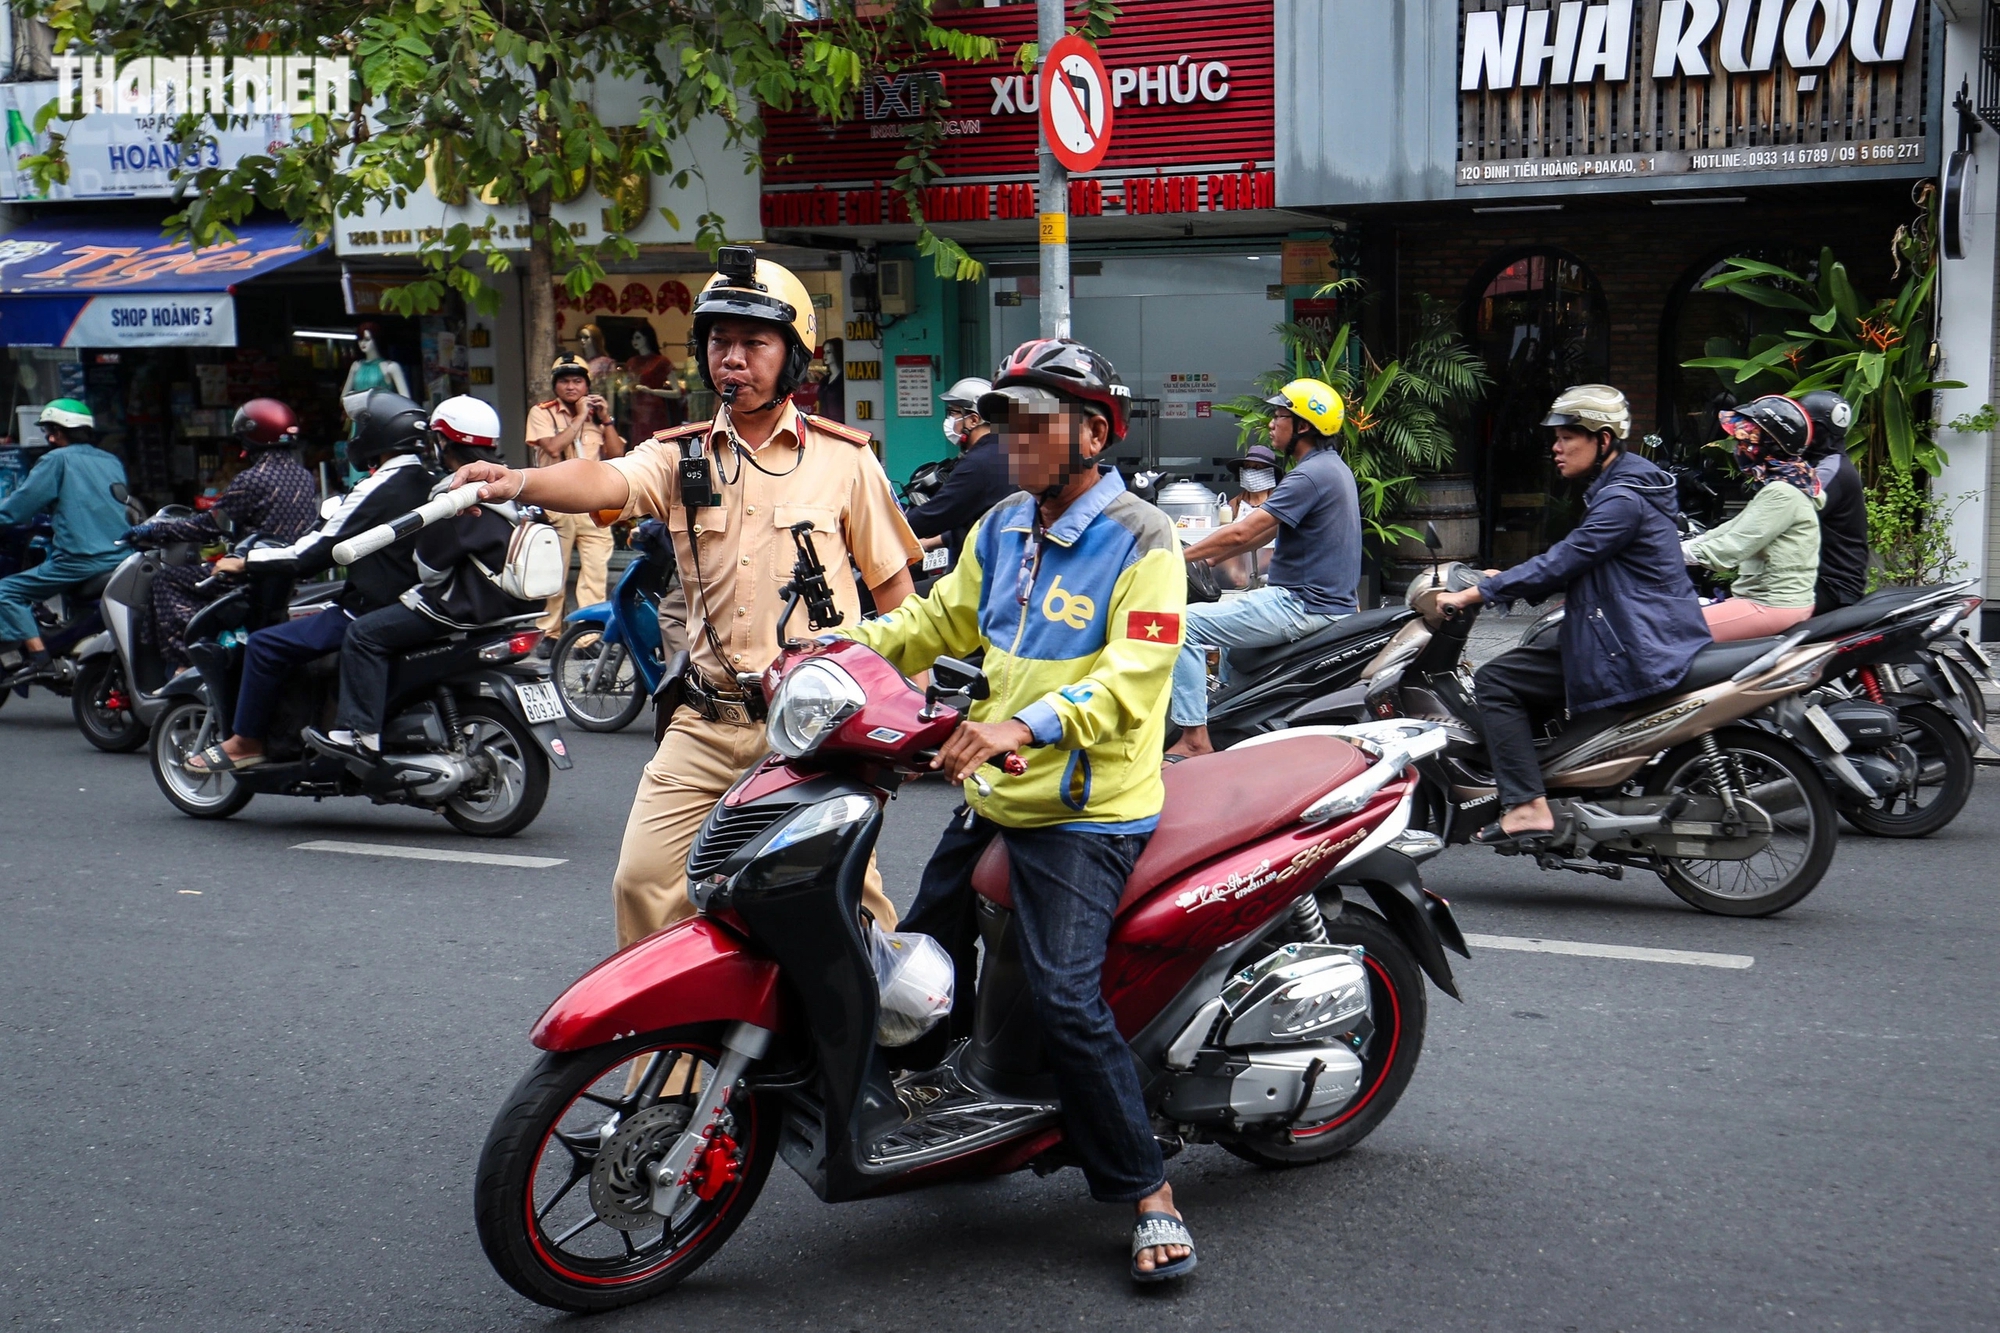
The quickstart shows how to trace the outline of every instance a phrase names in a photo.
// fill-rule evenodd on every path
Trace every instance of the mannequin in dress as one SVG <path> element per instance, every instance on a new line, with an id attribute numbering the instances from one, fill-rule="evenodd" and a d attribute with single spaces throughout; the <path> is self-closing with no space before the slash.
<path id="1" fill-rule="evenodd" d="M 365 394 L 376 389 L 385 388 L 404 397 L 410 397 L 408 382 L 400 363 L 382 358 L 379 326 L 371 322 L 364 322 L 357 327 L 356 360 L 351 364 L 342 391 L 343 401 L 351 394 Z"/>
<path id="2" fill-rule="evenodd" d="M 659 352 L 654 335 L 648 329 L 634 331 L 631 342 L 632 352 L 623 368 L 631 380 L 631 440 L 642 442 L 656 432 L 674 424 L 672 406 L 682 395 L 676 381 L 674 364 Z"/>
<path id="3" fill-rule="evenodd" d="M 593 383 L 608 385 L 611 376 L 617 364 L 605 351 L 605 340 L 602 330 L 594 324 L 585 324 L 579 332 L 582 356 L 589 368 Z"/>

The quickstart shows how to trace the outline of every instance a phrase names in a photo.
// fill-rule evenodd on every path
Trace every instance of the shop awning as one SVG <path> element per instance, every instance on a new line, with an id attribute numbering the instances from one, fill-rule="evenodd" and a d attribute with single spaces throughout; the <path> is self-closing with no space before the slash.
<path id="1" fill-rule="evenodd" d="M 238 284 L 297 261 L 324 247 L 303 243 L 292 223 L 260 222 L 239 225 L 235 242 L 195 250 L 186 242 L 164 242 L 155 226 L 67 224 L 47 219 L 0 236 L 0 345 L 117 348 L 180 346 L 235 346 L 237 338 L 233 292 Z"/>

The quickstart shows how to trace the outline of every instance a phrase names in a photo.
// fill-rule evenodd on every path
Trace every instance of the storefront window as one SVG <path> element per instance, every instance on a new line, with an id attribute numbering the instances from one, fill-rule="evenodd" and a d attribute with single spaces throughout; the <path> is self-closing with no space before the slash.
<path id="1" fill-rule="evenodd" d="M 1663 318 L 1660 411 L 1663 438 L 1684 461 L 1692 461 L 1694 450 L 1721 437 L 1715 413 L 1758 394 L 1783 391 L 1784 383 L 1772 376 L 1739 387 L 1717 370 L 1685 368 L 1684 363 L 1695 358 L 1752 355 L 1782 341 L 1802 317 L 1795 312 L 1771 309 L 1728 292 L 1703 291 L 1705 281 L 1724 270 L 1726 258 L 1738 256 L 1778 265 L 1816 282 L 1819 269 L 1815 255 L 1792 247 L 1766 245 L 1734 245 L 1691 269 L 1676 286 Z"/>
<path id="2" fill-rule="evenodd" d="M 1485 359 L 1496 388 L 1476 421 L 1472 464 L 1491 561 L 1503 568 L 1540 552 L 1569 531 L 1581 510 L 1581 498 L 1555 471 L 1549 457 L 1547 431 L 1539 425 L 1556 393 L 1570 384 L 1602 381 L 1609 371 L 1608 321 L 1603 293 L 1594 275 L 1579 261 L 1551 249 L 1501 257 L 1474 283 L 1470 341 Z"/>

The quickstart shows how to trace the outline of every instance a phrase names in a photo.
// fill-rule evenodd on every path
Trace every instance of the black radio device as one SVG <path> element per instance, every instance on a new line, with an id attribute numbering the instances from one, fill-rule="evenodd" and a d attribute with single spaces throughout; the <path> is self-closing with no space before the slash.
<path id="1" fill-rule="evenodd" d="M 678 464 L 679 486 L 682 505 L 690 512 L 698 509 L 714 507 L 717 503 L 712 474 L 712 460 L 707 449 L 705 436 L 693 436 L 687 439 Z"/>

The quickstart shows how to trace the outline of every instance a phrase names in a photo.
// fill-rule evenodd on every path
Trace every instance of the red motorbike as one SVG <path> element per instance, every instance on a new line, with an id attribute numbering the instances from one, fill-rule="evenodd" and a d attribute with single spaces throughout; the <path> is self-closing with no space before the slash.
<path id="1" fill-rule="evenodd" d="M 860 892 L 887 798 L 926 767 L 987 683 L 977 668 L 944 658 L 924 691 L 857 642 L 793 643 L 765 678 L 773 753 L 717 803 L 690 854 L 687 877 L 698 915 L 622 950 L 576 981 L 538 1020 L 531 1041 L 544 1052 L 497 1115 L 477 1168 L 477 1228 L 489 1261 L 517 1292 L 559 1310 L 598 1311 L 649 1298 L 678 1283 L 721 1247 L 748 1213 L 779 1155 L 827 1202 L 851 1201 L 959 1178 L 1068 1165 L 1060 1116 L 1018 960 L 1003 842 L 996 838 L 974 874 L 983 951 L 974 1031 L 933 1068 L 900 1070 L 898 1050 L 878 1044 L 878 990 Z M 1427 1020 L 1424 975 L 1457 998 L 1445 950 L 1467 953 L 1448 904 L 1423 888 L 1415 859 L 1437 848 L 1434 835 L 1409 829 L 1418 760 L 1442 748 L 1447 735 L 1430 722 L 1398 721 L 1277 733 L 1167 769 L 1165 813 L 1123 893 L 1102 986 L 1142 1070 L 1148 1106 L 1167 1154 L 1201 1141 L 1273 1168 L 1327 1160 L 1364 1139 L 1396 1105 L 1418 1061 Z"/>

